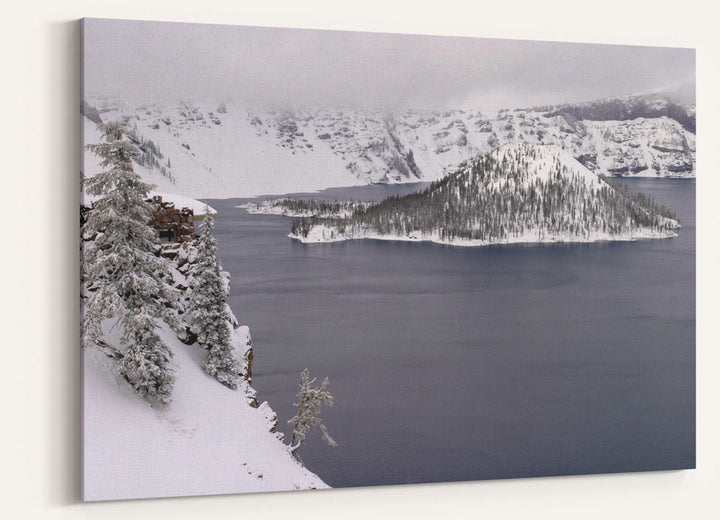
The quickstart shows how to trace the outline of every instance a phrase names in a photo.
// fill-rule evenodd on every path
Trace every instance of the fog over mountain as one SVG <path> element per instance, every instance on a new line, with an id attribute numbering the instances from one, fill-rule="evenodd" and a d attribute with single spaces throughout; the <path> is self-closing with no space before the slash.
<path id="1" fill-rule="evenodd" d="M 86 95 L 119 97 L 137 103 L 184 100 L 235 100 L 243 104 L 269 108 L 350 107 L 393 111 L 410 106 L 431 109 L 464 108 L 492 112 L 502 107 L 521 107 L 566 103 L 680 87 L 689 84 L 694 92 L 695 50 L 688 49 L 390 34 L 92 19 L 84 20 L 84 58 Z"/>

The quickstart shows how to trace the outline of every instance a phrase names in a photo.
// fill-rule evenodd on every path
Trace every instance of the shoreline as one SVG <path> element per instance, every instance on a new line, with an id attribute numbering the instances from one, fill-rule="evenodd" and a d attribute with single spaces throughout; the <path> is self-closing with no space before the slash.
<path id="1" fill-rule="evenodd" d="M 459 247 L 484 247 L 494 245 L 529 244 L 578 243 L 613 242 L 629 242 L 643 240 L 666 239 L 679 236 L 675 231 L 662 231 L 644 230 L 638 233 L 615 235 L 604 233 L 596 233 L 588 237 L 583 237 L 568 235 L 553 235 L 539 238 L 536 233 L 528 233 L 499 240 L 486 241 L 474 239 L 444 239 L 437 235 L 415 234 L 403 236 L 399 235 L 385 235 L 374 232 L 370 232 L 354 235 L 337 234 L 327 226 L 322 226 L 323 229 L 313 228 L 306 238 L 290 233 L 286 236 L 303 244 L 320 244 L 341 242 L 366 239 L 377 240 L 411 242 L 428 242 Z M 326 230 L 330 231 L 330 236 L 325 235 Z"/>

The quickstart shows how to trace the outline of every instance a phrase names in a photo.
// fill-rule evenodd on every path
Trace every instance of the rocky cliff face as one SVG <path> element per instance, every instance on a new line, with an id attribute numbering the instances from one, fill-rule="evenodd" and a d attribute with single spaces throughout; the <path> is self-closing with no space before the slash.
<path id="1" fill-rule="evenodd" d="M 437 180 L 474 158 L 511 142 L 558 145 L 597 174 L 679 177 L 695 177 L 695 107 L 660 98 L 636 96 L 580 104 L 499 111 L 495 116 L 464 110 L 434 111 L 408 110 L 390 114 L 373 111 L 334 110 L 262 111 L 245 109 L 237 104 L 200 104 L 190 103 L 129 107 L 116 102 L 91 100 L 84 105 L 86 115 L 105 120 L 120 119 L 126 122 L 137 140 L 152 148 L 153 156 L 142 166 L 177 185 L 172 191 L 206 197 L 188 188 L 213 183 L 222 186 L 220 197 L 236 196 L 368 183 Z M 192 170 L 193 179 L 183 179 L 188 169 Z M 255 193 L 247 193 L 251 184 Z"/>
<path id="2" fill-rule="evenodd" d="M 548 117 L 559 115 L 569 115 L 581 120 L 604 121 L 616 120 L 621 121 L 643 118 L 656 118 L 665 117 L 675 120 L 685 129 L 692 133 L 696 132 L 694 105 L 684 105 L 657 95 L 638 95 L 619 98 L 604 99 L 585 103 L 564 105 L 557 107 L 547 107 L 535 110 L 546 111 Z"/>

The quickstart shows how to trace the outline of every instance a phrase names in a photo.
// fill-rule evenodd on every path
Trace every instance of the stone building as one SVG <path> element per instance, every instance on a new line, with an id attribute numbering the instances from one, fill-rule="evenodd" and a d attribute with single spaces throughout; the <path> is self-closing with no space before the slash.
<path id="1" fill-rule="evenodd" d="M 195 217 L 192 209 L 185 207 L 177 209 L 174 202 L 164 202 L 161 196 L 157 195 L 148 200 L 154 207 L 152 225 L 158 231 L 161 242 L 177 242 L 181 243 L 191 240 L 195 237 L 195 231 L 194 227 Z"/>

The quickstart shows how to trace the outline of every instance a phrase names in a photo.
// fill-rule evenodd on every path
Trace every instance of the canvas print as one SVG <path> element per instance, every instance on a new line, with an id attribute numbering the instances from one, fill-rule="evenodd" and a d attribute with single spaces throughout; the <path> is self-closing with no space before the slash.
<path id="1" fill-rule="evenodd" d="M 690 49 L 90 19 L 82 23 L 82 93 L 83 167 L 80 215 L 83 382 L 83 498 L 88 501 L 678 469 L 695 467 L 695 52 Z"/>

